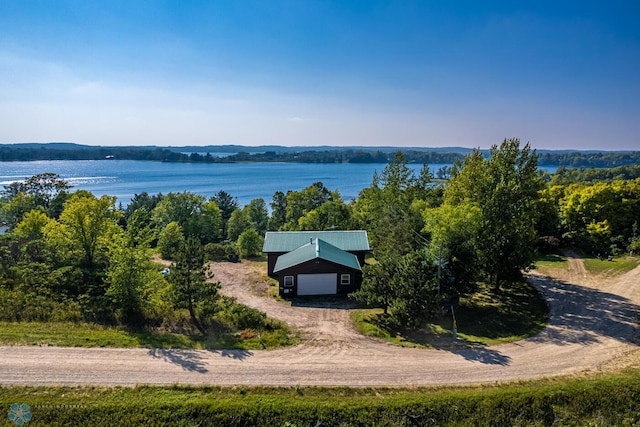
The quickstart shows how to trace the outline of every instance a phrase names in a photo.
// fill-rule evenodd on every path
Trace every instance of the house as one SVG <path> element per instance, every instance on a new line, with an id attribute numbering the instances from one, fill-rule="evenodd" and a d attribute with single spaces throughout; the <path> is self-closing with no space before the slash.
<path id="1" fill-rule="evenodd" d="M 362 268 L 366 254 L 370 249 L 366 231 L 359 230 L 355 231 L 312 231 L 290 232 L 267 232 L 264 240 L 263 252 L 267 254 L 268 262 L 268 275 L 279 280 L 279 294 L 283 296 L 324 295 L 346 294 L 358 289 L 362 282 Z"/>

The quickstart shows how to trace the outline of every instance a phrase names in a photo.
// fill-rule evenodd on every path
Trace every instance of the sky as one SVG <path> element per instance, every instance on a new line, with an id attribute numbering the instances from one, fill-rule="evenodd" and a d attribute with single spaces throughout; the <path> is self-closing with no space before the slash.
<path id="1" fill-rule="evenodd" d="M 517 138 L 537 149 L 640 150 L 640 3 L 636 0 L 449 1 L 193 0 L 1 0 L 0 5 L 0 143 L 65 141 L 91 145 L 286 145 L 441 147 L 487 148 L 508 138 Z"/>

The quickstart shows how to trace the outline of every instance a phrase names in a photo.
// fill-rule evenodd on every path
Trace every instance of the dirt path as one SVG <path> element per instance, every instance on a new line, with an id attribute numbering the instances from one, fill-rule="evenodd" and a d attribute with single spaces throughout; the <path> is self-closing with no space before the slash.
<path id="1" fill-rule="evenodd" d="M 529 277 L 549 302 L 551 314 L 549 326 L 537 336 L 515 343 L 492 347 L 463 348 L 451 350 L 405 349 L 360 336 L 352 330 L 347 308 L 299 307 L 259 296 L 265 285 L 260 278 L 263 273 L 246 264 L 214 264 L 213 270 L 223 285 L 222 292 L 285 321 L 302 331 L 309 340 L 296 347 L 270 351 L 216 351 L 34 347 L 0 347 L 0 384 L 94 384 L 117 385 L 189 383 L 193 384 L 292 385 L 410 386 L 417 385 L 491 383 L 548 376 L 578 374 L 638 363 L 638 314 L 640 310 L 640 267 L 617 278 L 589 277 L 580 259 L 570 258 L 568 270 L 555 279 L 533 274 Z"/>

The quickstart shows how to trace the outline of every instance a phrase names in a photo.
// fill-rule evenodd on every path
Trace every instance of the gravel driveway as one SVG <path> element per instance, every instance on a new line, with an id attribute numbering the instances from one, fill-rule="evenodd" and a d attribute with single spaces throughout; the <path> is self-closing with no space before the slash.
<path id="1" fill-rule="evenodd" d="M 222 263 L 212 265 L 216 280 L 222 281 L 222 293 L 237 297 L 240 302 L 267 312 L 269 316 L 284 320 L 302 332 L 306 338 L 303 344 L 290 348 L 262 351 L 241 351 L 34 347 L 0 346 L 0 384 L 67 384 L 71 385 L 200 384 L 236 385 L 415 386 L 419 385 L 492 383 L 559 375 L 570 375 L 637 364 L 640 359 L 638 316 L 640 309 L 640 267 L 616 278 L 589 277 L 580 259 L 571 257 L 567 271 L 555 279 L 531 273 L 530 280 L 543 294 L 549 303 L 551 312 L 549 325 L 542 333 L 523 341 L 499 346 L 432 350 L 402 348 L 359 335 L 351 328 L 348 307 L 314 307 L 294 306 L 257 295 L 266 285 L 262 279 L 263 272 L 248 263 Z"/>

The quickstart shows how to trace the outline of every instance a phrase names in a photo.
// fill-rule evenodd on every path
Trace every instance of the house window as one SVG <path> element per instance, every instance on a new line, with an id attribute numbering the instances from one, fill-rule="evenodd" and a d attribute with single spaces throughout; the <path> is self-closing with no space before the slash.
<path id="1" fill-rule="evenodd" d="M 284 286 L 287 287 L 293 287 L 294 283 L 294 276 L 284 276 Z"/>
<path id="2" fill-rule="evenodd" d="M 342 285 L 350 285 L 351 281 L 351 275 L 349 274 L 341 274 L 340 283 Z"/>

